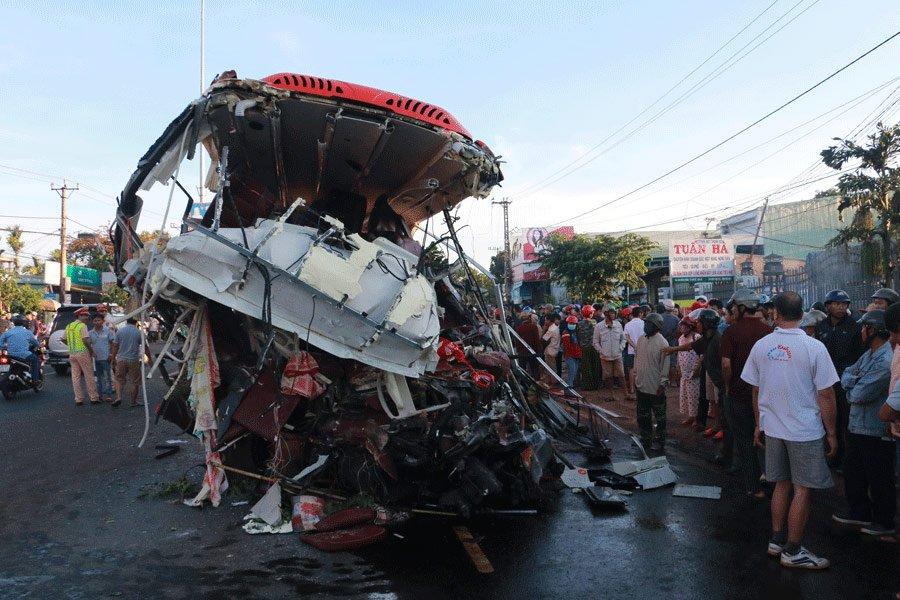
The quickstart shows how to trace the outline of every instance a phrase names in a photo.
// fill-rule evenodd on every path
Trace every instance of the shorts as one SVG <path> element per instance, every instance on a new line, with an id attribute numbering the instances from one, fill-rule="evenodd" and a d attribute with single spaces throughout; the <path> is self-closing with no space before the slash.
<path id="1" fill-rule="evenodd" d="M 623 354 L 623 364 L 624 368 L 633 368 L 634 364 L 634 354 Z"/>
<path id="2" fill-rule="evenodd" d="M 824 489 L 834 487 L 833 479 L 826 461 L 824 439 L 805 441 L 789 441 L 765 435 L 765 474 L 766 480 L 772 482 L 789 480 L 793 483 L 803 487 L 815 489 Z"/>
<path id="3" fill-rule="evenodd" d="M 624 370 L 622 358 L 610 360 L 604 359 L 601 358 L 602 370 L 603 375 L 607 378 L 614 377 L 624 378 Z"/>

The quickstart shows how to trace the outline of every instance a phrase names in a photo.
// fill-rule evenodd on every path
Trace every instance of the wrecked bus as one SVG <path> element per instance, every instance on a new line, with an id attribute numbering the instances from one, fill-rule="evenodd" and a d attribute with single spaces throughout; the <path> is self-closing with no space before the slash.
<path id="1" fill-rule="evenodd" d="M 473 271 L 480 268 L 461 249 L 450 210 L 466 199 L 484 199 L 503 178 L 498 157 L 439 105 L 348 82 L 283 72 L 260 80 L 241 79 L 232 70 L 221 75 L 171 123 L 143 157 L 121 193 L 112 233 L 119 281 L 132 293 L 132 315 L 153 309 L 171 332 L 146 375 L 161 374 L 170 386 L 154 412 L 201 439 L 207 456 L 202 492 L 191 502 L 217 504 L 227 485 L 227 472 L 254 474 L 297 494 L 321 489 L 345 497 L 363 493 L 381 505 L 405 509 L 423 507 L 464 516 L 499 507 L 536 506 L 542 495 L 541 484 L 561 473 L 557 443 L 602 454 L 606 451 L 592 412 L 575 418 L 519 366 L 508 327 L 489 313 L 491 301 L 476 284 Z M 169 213 L 175 191 L 185 198 L 181 230 L 164 248 L 142 244 L 136 232 L 143 202 L 140 194 L 155 184 L 169 185 Z M 212 162 L 204 184 L 215 196 L 202 218 L 192 216 L 194 200 L 177 178 L 181 164 L 205 150 Z"/>

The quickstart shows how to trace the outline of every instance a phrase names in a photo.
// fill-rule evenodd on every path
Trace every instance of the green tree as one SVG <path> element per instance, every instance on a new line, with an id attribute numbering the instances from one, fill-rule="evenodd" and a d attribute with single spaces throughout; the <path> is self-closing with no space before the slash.
<path id="1" fill-rule="evenodd" d="M 67 246 L 67 259 L 70 263 L 95 269 L 99 271 L 109 271 L 112 259 L 113 251 L 112 243 L 105 234 L 96 234 L 92 236 L 80 236 L 70 242 Z"/>
<path id="2" fill-rule="evenodd" d="M 39 310 L 43 297 L 41 291 L 26 285 L 17 283 L 16 273 L 6 270 L 0 270 L 0 311 L 5 312 L 20 312 L 35 311 Z"/>
<path id="3" fill-rule="evenodd" d="M 126 307 L 130 298 L 130 294 L 125 290 L 117 285 L 111 285 L 104 290 L 102 296 L 102 301 L 116 304 L 122 307 Z"/>
<path id="4" fill-rule="evenodd" d="M 160 230 L 156 230 L 154 231 L 143 231 L 138 234 L 140 241 L 146 245 L 151 242 L 158 241 L 160 251 L 162 251 L 166 246 L 170 238 L 169 234 Z M 110 243 L 110 254 L 112 254 L 112 247 Z"/>
<path id="5" fill-rule="evenodd" d="M 506 269 L 507 260 L 505 251 L 501 250 L 491 257 L 490 261 L 489 270 L 493 277 L 498 281 L 503 281 Z"/>
<path id="6" fill-rule="evenodd" d="M 24 272 L 30 275 L 42 275 L 44 271 L 44 261 L 36 256 L 32 256 L 32 265 L 25 267 Z"/>
<path id="7" fill-rule="evenodd" d="M 12 251 L 13 251 L 15 268 L 16 272 L 19 272 L 21 268 L 20 261 L 20 253 L 24 246 L 24 242 L 22 239 L 22 231 L 20 226 L 16 225 L 8 230 L 7 243 Z"/>
<path id="8" fill-rule="evenodd" d="M 851 140 L 833 138 L 839 143 L 829 147 L 821 152 L 823 163 L 836 170 L 840 170 L 850 161 L 860 160 L 859 165 L 851 172 L 841 174 L 837 187 L 840 198 L 838 209 L 841 216 L 845 210 L 855 209 L 852 219 L 831 241 L 831 245 L 839 245 L 854 241 L 866 242 L 877 236 L 881 243 L 881 275 L 885 286 L 890 287 L 894 270 L 892 240 L 900 223 L 900 200 L 895 193 L 900 185 L 900 170 L 895 166 L 900 155 L 900 126 L 886 127 L 879 122 L 876 130 L 862 146 Z"/>
<path id="9" fill-rule="evenodd" d="M 644 284 L 640 278 L 645 273 L 650 250 L 656 247 L 655 243 L 643 236 L 629 233 L 618 237 L 602 234 L 595 236 L 577 235 L 568 240 L 557 234 L 551 235 L 545 248 L 539 252 L 542 266 L 548 270 L 552 280 L 564 284 L 572 297 L 588 299 L 604 299 L 616 295 L 617 289 L 624 286 L 639 287 Z"/>

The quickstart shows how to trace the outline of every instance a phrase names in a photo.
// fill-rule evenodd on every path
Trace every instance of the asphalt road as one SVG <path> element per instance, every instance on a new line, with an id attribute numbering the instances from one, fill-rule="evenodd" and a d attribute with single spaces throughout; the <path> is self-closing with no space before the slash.
<path id="1" fill-rule="evenodd" d="M 578 495 L 563 490 L 552 512 L 537 517 L 495 518 L 468 524 L 495 569 L 494 574 L 479 575 L 455 538 L 448 520 L 420 520 L 384 543 L 356 553 L 325 554 L 301 544 L 295 535 L 248 535 L 239 528 L 247 507 L 230 504 L 239 496 L 227 495 L 219 508 L 195 509 L 159 497 L 141 497 L 143 491 L 166 485 L 186 472 L 193 482 L 200 477 L 191 467 L 202 462 L 200 445 L 192 441 L 173 457 L 155 461 L 153 445 L 178 436 L 169 423 L 154 428 L 145 449 L 136 448 L 144 424 L 141 409 L 73 405 L 68 380 L 49 373 L 45 391 L 0 404 L 0 591 L 1 598 L 225 598 L 265 598 L 301 595 L 317 598 L 783 598 L 891 598 L 900 585 L 897 547 L 833 527 L 827 517 L 841 502 L 833 491 L 817 495 L 806 544 L 834 562 L 827 572 L 788 572 L 764 554 L 770 519 L 767 506 L 746 499 L 735 485 L 704 459 L 710 447 L 672 439 L 668 454 L 681 482 L 725 486 L 720 501 L 671 497 L 671 488 L 634 493 L 624 514 L 593 514 Z M 617 459 L 635 457 L 627 441 L 615 436 L 611 439 Z M 150 393 L 158 397 L 162 387 L 151 381 Z M 624 408 L 622 425 L 635 427 Z"/>

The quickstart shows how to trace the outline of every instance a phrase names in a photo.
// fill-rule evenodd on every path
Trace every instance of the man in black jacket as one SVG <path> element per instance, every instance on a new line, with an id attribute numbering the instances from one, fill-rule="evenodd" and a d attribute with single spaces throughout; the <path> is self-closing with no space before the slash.
<path id="1" fill-rule="evenodd" d="M 817 331 L 817 337 L 826 347 L 839 377 L 842 376 L 844 370 L 855 363 L 865 350 L 862 344 L 860 326 L 849 313 L 850 297 L 844 290 L 833 290 L 827 294 L 824 302 L 828 318 L 819 324 Z M 838 450 L 832 464 L 833 467 L 840 468 L 844 454 L 845 433 L 847 429 L 849 416 L 849 407 L 844 390 L 838 382 L 834 387 L 836 397 L 838 444 Z"/>

